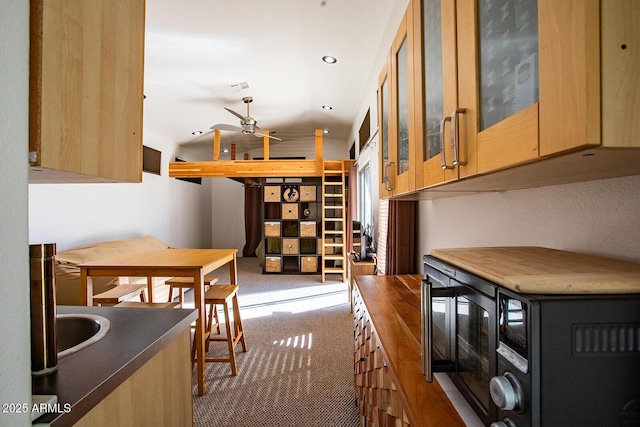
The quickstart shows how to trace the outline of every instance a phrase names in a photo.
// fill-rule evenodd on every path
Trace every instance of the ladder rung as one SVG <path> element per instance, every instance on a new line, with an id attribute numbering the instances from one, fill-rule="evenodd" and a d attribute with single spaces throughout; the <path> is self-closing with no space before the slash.
<path id="1" fill-rule="evenodd" d="M 341 255 L 329 254 L 324 256 L 324 259 L 329 260 L 343 260 L 345 256 Z"/>
<path id="2" fill-rule="evenodd" d="M 327 234 L 344 234 L 344 230 L 324 230 L 324 232 L 322 232 L 326 235 Z"/>
<path id="3" fill-rule="evenodd" d="M 340 267 L 325 267 L 325 272 L 328 273 L 342 273 L 345 271 L 344 268 Z"/>

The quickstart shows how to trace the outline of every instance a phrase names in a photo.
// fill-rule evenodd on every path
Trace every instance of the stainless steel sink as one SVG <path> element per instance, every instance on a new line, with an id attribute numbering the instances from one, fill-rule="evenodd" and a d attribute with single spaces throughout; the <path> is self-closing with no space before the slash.
<path id="1" fill-rule="evenodd" d="M 111 324 L 109 320 L 101 316 L 88 314 L 58 314 L 56 320 L 56 347 L 59 359 L 78 351 L 98 341 L 106 335 L 110 328 Z"/>

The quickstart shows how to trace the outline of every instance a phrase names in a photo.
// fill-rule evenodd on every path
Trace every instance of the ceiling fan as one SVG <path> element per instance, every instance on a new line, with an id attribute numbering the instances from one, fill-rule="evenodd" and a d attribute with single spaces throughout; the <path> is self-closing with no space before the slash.
<path id="1" fill-rule="evenodd" d="M 236 126 L 225 124 L 219 124 L 213 125 L 210 129 L 237 131 L 247 135 L 253 135 L 257 137 L 268 137 L 275 140 L 282 141 L 281 139 L 265 133 L 262 129 L 257 126 L 257 121 L 249 115 L 249 104 L 254 101 L 252 97 L 245 97 L 241 99 L 247 106 L 247 113 L 246 117 L 226 107 L 223 107 L 229 112 L 240 119 L 241 126 Z"/>

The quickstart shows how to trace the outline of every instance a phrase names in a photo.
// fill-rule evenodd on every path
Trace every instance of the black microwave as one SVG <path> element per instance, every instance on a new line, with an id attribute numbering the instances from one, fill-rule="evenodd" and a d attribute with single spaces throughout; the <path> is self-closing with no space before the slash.
<path id="1" fill-rule="evenodd" d="M 423 370 L 427 381 L 432 380 L 432 372 L 445 372 L 485 425 L 508 427 L 593 425 L 602 426 L 640 426 L 640 295 L 542 295 L 520 294 L 487 281 L 471 273 L 430 256 L 424 256 L 425 277 L 422 286 L 422 322 Z"/>

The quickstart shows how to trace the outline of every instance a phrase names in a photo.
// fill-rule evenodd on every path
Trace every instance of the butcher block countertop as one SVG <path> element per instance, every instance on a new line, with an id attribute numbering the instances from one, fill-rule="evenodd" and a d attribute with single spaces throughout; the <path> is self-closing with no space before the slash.
<path id="1" fill-rule="evenodd" d="M 427 383 L 422 375 L 421 364 L 420 288 L 422 276 L 418 275 L 375 276 L 374 275 L 356 276 L 356 287 L 370 317 L 373 329 L 377 335 L 385 360 L 401 396 L 408 415 L 410 425 L 418 427 L 437 426 L 464 426 L 464 423 L 438 382 Z"/>
<path id="2" fill-rule="evenodd" d="M 464 248 L 436 249 L 431 252 L 432 256 L 504 287 L 520 293 L 535 294 L 617 294 L 640 293 L 640 263 L 619 260 L 597 256 L 540 247 L 481 247 L 477 248 Z"/>

